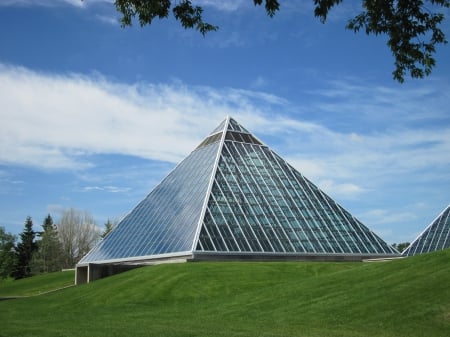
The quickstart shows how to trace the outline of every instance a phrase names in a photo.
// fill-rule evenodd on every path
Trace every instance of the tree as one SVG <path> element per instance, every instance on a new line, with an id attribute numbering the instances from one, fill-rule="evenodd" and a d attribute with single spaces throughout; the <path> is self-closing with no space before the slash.
<path id="1" fill-rule="evenodd" d="M 49 215 L 45 219 L 42 226 L 44 230 L 38 234 L 41 240 L 37 241 L 38 247 L 33 258 L 33 270 L 39 273 L 53 272 L 61 270 L 63 265 L 63 251 L 61 242 L 59 241 L 58 234 L 56 227 L 53 223 L 53 218 Z"/>
<path id="2" fill-rule="evenodd" d="M 0 227 L 0 279 L 4 279 L 11 275 L 14 270 L 15 264 L 16 266 L 15 245 L 16 237 L 10 233 L 6 232 L 4 227 Z"/>
<path id="3" fill-rule="evenodd" d="M 346 28 L 356 32 L 363 30 L 369 35 L 387 35 L 388 39 L 387 44 L 395 59 L 395 69 L 392 74 L 394 79 L 402 83 L 408 73 L 413 78 L 422 78 L 429 75 L 435 65 L 435 49 L 437 45 L 447 43 L 444 32 L 439 28 L 445 17 L 441 10 L 450 7 L 450 0 L 362 0 L 362 12 L 348 21 Z M 121 22 L 123 27 L 132 25 L 133 20 L 136 16 L 141 26 L 150 25 L 155 18 L 168 18 L 171 7 L 173 15 L 181 24 L 185 28 L 192 28 L 197 30 L 203 35 L 212 31 L 216 31 L 218 27 L 203 21 L 203 7 L 194 5 L 190 0 L 173 1 L 169 0 L 115 0 L 116 9 L 122 15 Z M 314 0 L 315 7 L 314 13 L 324 24 L 329 12 L 333 7 L 340 4 L 343 0 Z M 274 16 L 280 8 L 280 3 L 276 0 L 264 0 L 265 10 L 270 17 Z M 263 0 L 253 0 L 254 5 L 262 5 Z M 172 2 L 176 3 L 172 9 Z"/>
<path id="4" fill-rule="evenodd" d="M 102 234 L 101 233 L 101 238 L 105 238 L 113 229 L 117 224 L 119 222 L 116 220 L 112 222 L 111 221 L 109 218 L 105 224 L 104 223 L 105 228 Z"/>
<path id="5" fill-rule="evenodd" d="M 58 236 L 62 245 L 63 250 L 64 268 L 73 268 L 76 264 L 95 244 L 100 238 L 100 231 L 96 225 L 94 219 L 90 213 L 86 211 L 76 210 L 72 208 L 65 210 L 57 226 Z"/>
<path id="6" fill-rule="evenodd" d="M 32 220 L 30 216 L 28 216 L 25 222 L 25 227 L 23 231 L 20 235 L 20 241 L 17 246 L 16 251 L 16 259 L 17 257 L 15 268 L 13 272 L 13 277 L 16 279 L 20 279 L 26 277 L 31 276 L 31 263 L 34 253 L 37 249 L 37 245 L 35 241 L 36 232 L 33 229 L 33 224 Z"/>
<path id="7" fill-rule="evenodd" d="M 391 246 L 393 247 L 399 251 L 401 253 L 411 244 L 408 242 L 402 242 L 404 243 L 401 243 L 397 244 L 395 243 Z"/>

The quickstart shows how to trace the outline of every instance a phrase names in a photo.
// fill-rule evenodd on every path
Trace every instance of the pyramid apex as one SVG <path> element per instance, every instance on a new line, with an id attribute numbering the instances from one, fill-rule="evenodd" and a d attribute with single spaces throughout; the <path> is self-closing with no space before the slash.
<path id="1" fill-rule="evenodd" d="M 225 119 L 211 132 L 210 132 L 208 136 L 210 136 L 217 133 L 221 133 L 225 131 L 232 131 L 246 133 L 250 134 L 250 132 L 240 124 L 234 118 L 229 115 L 227 115 Z"/>

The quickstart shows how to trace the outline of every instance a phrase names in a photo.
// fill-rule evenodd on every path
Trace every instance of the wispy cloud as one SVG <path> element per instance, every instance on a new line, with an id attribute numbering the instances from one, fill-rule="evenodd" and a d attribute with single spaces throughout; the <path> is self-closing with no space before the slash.
<path id="1" fill-rule="evenodd" d="M 225 1 L 207 0 L 199 0 L 197 5 L 208 7 L 212 7 L 219 10 L 226 11 L 231 12 L 229 11 L 234 11 L 249 3 L 249 1 L 247 0 L 229 0 Z"/>
<path id="2" fill-rule="evenodd" d="M 116 26 L 118 26 L 119 22 L 119 21 L 118 17 L 109 15 L 96 15 L 96 18 L 100 21 L 104 23 Z"/>
<path id="3" fill-rule="evenodd" d="M 34 72 L 20 67 L 0 65 L 0 99 L 2 103 L 0 131 L 0 163 L 30 166 L 47 169 L 84 169 L 93 167 L 92 154 L 119 154 L 173 163 L 180 161 L 227 115 L 232 115 L 285 158 L 301 172 L 334 197 L 353 199 L 401 183 L 405 185 L 420 181 L 432 184 L 447 182 L 450 166 L 450 130 L 448 100 L 448 84 L 418 86 L 413 88 L 398 88 L 373 86 L 349 79 L 330 82 L 321 90 L 303 93 L 306 104 L 302 108 L 316 112 L 317 119 L 278 112 L 297 109 L 292 102 L 269 93 L 237 89 L 188 86 L 181 82 L 159 84 L 149 83 L 122 84 L 97 75 L 88 76 L 77 74 L 58 75 Z M 116 185 L 99 181 L 86 184 L 85 190 L 99 190 L 117 192 Z M 422 103 L 429 95 L 435 97 L 425 107 Z M 392 220 L 385 215 L 381 224 Z"/>
<path id="4" fill-rule="evenodd" d="M 0 7 L 3 6 L 40 6 L 53 7 L 65 4 L 66 5 L 71 5 L 80 8 L 84 8 L 90 5 L 98 3 L 110 3 L 110 4 L 114 3 L 114 0 L 0 0 Z"/>
<path id="5" fill-rule="evenodd" d="M 252 88 L 256 89 L 260 89 L 266 87 L 268 83 L 268 80 L 262 76 L 261 75 L 252 81 L 251 86 Z"/>
<path id="6" fill-rule="evenodd" d="M 203 135 L 227 115 L 235 112 L 242 116 L 256 116 L 261 113 L 253 101 L 263 101 L 265 105 L 280 104 L 274 95 L 230 89 L 218 90 L 206 87 L 188 87 L 181 83 L 161 84 L 140 83 L 132 85 L 127 85 L 113 82 L 99 76 L 84 76 L 75 74 L 59 75 L 43 74 L 31 71 L 24 68 L 1 65 L 0 70 L 0 99 L 2 103 L 1 115 L 2 119 L 1 129 L 0 162 L 48 168 L 77 168 L 82 169 L 91 165 L 83 156 L 87 154 L 104 153 L 123 154 L 158 160 L 177 162 L 200 142 Z"/>
<path id="7" fill-rule="evenodd" d="M 80 0 L 4 0 L 0 2 L 0 6 L 46 6 L 50 7 L 51 6 L 56 6 L 62 4 L 67 4 L 72 5 L 78 7 L 83 7 L 86 5 L 86 1 L 90 1 L 88 0 L 84 1 Z M 98 3 L 99 0 L 97 0 Z"/>
<path id="8" fill-rule="evenodd" d="M 109 186 L 86 186 L 81 190 L 84 192 L 98 191 L 112 193 L 117 193 L 126 192 L 130 190 L 132 188 L 127 187 Z"/>
<path id="9" fill-rule="evenodd" d="M 182 82 L 125 84 L 114 81 L 97 74 L 90 75 L 41 73 L 24 68 L 8 65 L 0 65 L 0 99 L 2 106 L 0 113 L 0 164 L 6 167 L 11 164 L 43 169 L 79 171 L 78 192 L 103 193 L 129 193 L 134 180 L 141 180 L 149 174 L 131 177 L 128 169 L 115 173 L 102 167 L 96 158 L 97 154 L 115 154 L 147 159 L 163 164 L 166 171 L 190 152 L 227 115 L 233 116 L 301 172 L 334 198 L 351 201 L 358 200 L 370 195 L 372 201 L 383 198 L 383 193 L 389 193 L 391 198 L 405 198 L 401 206 L 363 203 L 358 217 L 387 239 L 398 236 L 393 225 L 421 221 L 417 216 L 417 203 L 422 203 L 430 209 L 430 199 L 417 197 L 408 199 L 408 189 L 418 188 L 427 196 L 432 195 L 433 186 L 449 186 L 450 156 L 450 114 L 448 105 L 449 83 L 428 81 L 422 85 L 394 87 L 375 86 L 353 79 L 324 82 L 321 90 L 299 92 L 303 106 L 298 106 L 284 98 L 261 91 L 186 85 Z M 124 180 L 113 178 L 110 174 L 127 175 L 128 182 L 124 186 L 116 183 Z M 403 233 L 403 238 L 411 240 L 418 230 L 414 229 L 409 233 Z M 17 181 L 5 170 L 0 178 Z M 97 166 L 103 168 L 98 172 L 92 169 Z"/>

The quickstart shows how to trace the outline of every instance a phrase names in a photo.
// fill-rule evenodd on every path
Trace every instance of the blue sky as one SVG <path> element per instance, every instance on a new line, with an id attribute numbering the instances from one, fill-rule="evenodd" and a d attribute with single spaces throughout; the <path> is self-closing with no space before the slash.
<path id="1" fill-rule="evenodd" d="M 205 19 L 220 26 L 219 31 L 210 33 L 204 38 L 197 32 L 183 29 L 171 19 L 154 22 L 150 27 L 121 28 L 112 0 L 1 0 L 0 8 L 0 225 L 13 234 L 21 233 L 26 216 L 32 216 L 37 229 L 49 212 L 57 222 L 64 209 L 71 207 L 91 212 L 99 226 L 128 212 L 213 129 L 228 115 L 232 116 L 360 220 L 389 243 L 412 241 L 450 202 L 450 45 L 438 46 L 437 65 L 432 75 L 424 80 L 407 80 L 403 85 L 392 80 L 393 60 L 383 37 L 370 37 L 343 29 L 347 20 L 359 11 L 358 2 L 345 3 L 333 9 L 325 26 L 313 17 L 313 2 L 281 1 L 281 10 L 273 19 L 266 16 L 263 7 L 254 7 L 251 0 L 204 1 Z M 450 36 L 450 23 L 446 22 L 443 30 Z"/>

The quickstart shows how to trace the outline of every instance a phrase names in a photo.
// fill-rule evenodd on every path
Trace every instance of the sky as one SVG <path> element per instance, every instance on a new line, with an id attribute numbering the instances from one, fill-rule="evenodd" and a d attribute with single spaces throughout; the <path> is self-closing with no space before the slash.
<path id="1" fill-rule="evenodd" d="M 116 221 L 128 213 L 229 114 L 388 243 L 410 242 L 450 204 L 450 45 L 437 46 L 436 66 L 431 76 L 421 80 L 407 78 L 403 85 L 393 80 L 394 61 L 383 36 L 374 37 L 344 29 L 347 20 L 359 12 L 358 2 L 345 2 L 332 10 L 325 25 L 313 16 L 313 2 L 281 1 L 280 11 L 272 18 L 250 0 L 198 1 L 204 8 L 205 20 L 219 26 L 219 30 L 203 36 L 196 31 L 183 29 L 174 19 L 155 20 L 151 26 L 122 28 L 112 0 L 0 0 L 0 225 L 10 233 L 20 234 L 27 216 L 31 216 L 38 231 L 48 213 L 57 223 L 63 211 L 70 208 L 91 212 L 100 228 L 109 219 Z M 444 22 L 443 31 L 450 37 L 450 22 Z"/>

